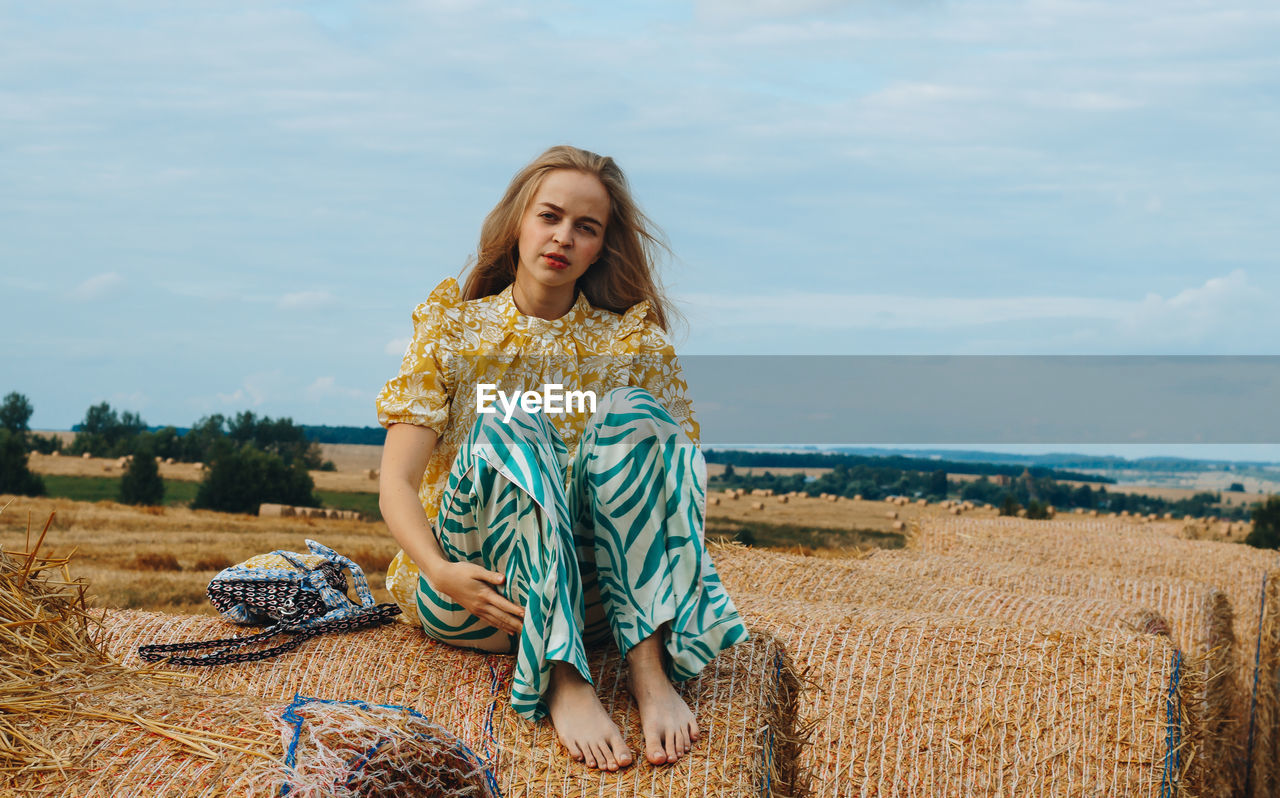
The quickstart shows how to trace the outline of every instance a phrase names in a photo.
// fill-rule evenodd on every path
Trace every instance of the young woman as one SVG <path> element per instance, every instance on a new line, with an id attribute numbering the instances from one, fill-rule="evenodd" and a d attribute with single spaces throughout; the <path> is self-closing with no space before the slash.
<path id="1" fill-rule="evenodd" d="M 389 568 L 387 585 L 408 618 L 416 618 L 428 636 L 456 645 L 516 655 L 512 692 L 513 709 L 532 721 L 548 715 L 572 758 L 611 771 L 632 764 L 633 755 L 594 692 L 585 649 L 613 641 L 624 656 L 643 727 L 647 760 L 654 765 L 678 761 L 699 738 L 699 724 L 671 682 L 691 678 L 722 650 L 749 637 L 703 546 L 706 470 L 679 365 L 666 333 L 667 305 L 651 271 L 655 238 L 612 159 L 570 147 L 554 147 L 519 172 L 484 223 L 477 256 L 463 289 L 447 278 L 414 313 L 414 336 L 398 375 L 389 381 L 377 399 L 379 421 L 388 428 L 381 470 L 381 511 L 402 550 Z"/>

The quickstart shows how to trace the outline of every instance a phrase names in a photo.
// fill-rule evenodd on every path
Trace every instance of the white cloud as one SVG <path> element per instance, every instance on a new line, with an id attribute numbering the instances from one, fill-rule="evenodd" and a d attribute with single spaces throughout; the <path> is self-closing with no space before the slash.
<path id="1" fill-rule="evenodd" d="M 1244 270 L 1238 269 L 1167 297 L 1152 293 L 1134 299 L 1068 296 L 1031 295 L 1004 297 L 925 297 L 902 294 L 846 294 L 789 292 L 777 295 L 695 294 L 683 296 L 695 329 L 761 327 L 787 330 L 796 339 L 842 331 L 926 333 L 944 349 L 957 347 L 990 351 L 1020 350 L 1039 342 L 1056 351 L 1063 349 L 1109 350 L 1202 348 L 1216 345 L 1218 352 L 1242 346 L 1275 327 L 1271 311 L 1274 301 L 1264 290 L 1250 282 Z M 992 338 L 987 325 L 1019 325 L 1016 333 Z"/>
<path id="2" fill-rule="evenodd" d="M 86 301 L 104 298 L 112 293 L 125 282 L 123 277 L 114 271 L 96 275 L 83 281 L 73 290 L 72 294 L 77 300 Z"/>
<path id="3" fill-rule="evenodd" d="M 372 395 L 368 392 L 338 385 L 334 376 L 325 376 L 315 379 L 304 391 L 305 396 L 312 401 L 317 401 L 334 398 L 357 399 L 369 398 L 372 402 Z"/>
<path id="4" fill-rule="evenodd" d="M 384 350 L 388 355 L 394 355 L 401 358 L 405 353 L 412 339 L 407 337 L 402 338 L 395 338 L 386 343 Z"/>
<path id="5" fill-rule="evenodd" d="M 333 294 L 326 290 L 310 290 L 286 294 L 277 303 L 281 309 L 318 309 L 330 307 L 336 303 L 336 299 Z"/>

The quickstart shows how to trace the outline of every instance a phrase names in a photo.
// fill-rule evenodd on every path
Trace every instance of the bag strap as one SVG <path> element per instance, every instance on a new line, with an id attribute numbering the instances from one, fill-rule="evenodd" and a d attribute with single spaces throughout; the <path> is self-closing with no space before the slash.
<path id="1" fill-rule="evenodd" d="M 360 607 L 369 608 L 375 606 L 375 600 L 370 589 L 366 576 L 358 564 L 328 547 L 316 541 L 307 538 L 306 542 L 310 551 L 347 569 L 351 574 L 355 589 L 360 600 Z"/>
<path id="2" fill-rule="evenodd" d="M 258 633 L 241 637 L 183 643 L 146 645 L 139 647 L 139 657 L 148 663 L 163 660 L 170 665 L 206 666 L 265 660 L 293 650 L 307 640 L 324 633 L 347 631 L 387 623 L 402 611 L 398 605 L 391 603 L 366 608 L 349 615 L 316 622 L 302 627 L 288 627 L 283 624 L 277 624 Z M 283 633 L 291 635 L 288 640 L 272 648 L 246 651 L 236 651 L 250 644 L 268 639 Z M 175 656 L 178 652 L 211 649 L 220 650 L 198 656 Z"/>

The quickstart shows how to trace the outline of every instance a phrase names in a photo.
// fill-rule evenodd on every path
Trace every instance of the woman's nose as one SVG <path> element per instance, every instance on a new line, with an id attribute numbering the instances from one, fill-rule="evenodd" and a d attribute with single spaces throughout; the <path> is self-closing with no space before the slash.
<path id="1" fill-rule="evenodd" d="M 567 225 L 556 228 L 553 238 L 556 243 L 563 247 L 567 247 L 572 246 L 573 241 L 572 234 L 572 227 Z"/>

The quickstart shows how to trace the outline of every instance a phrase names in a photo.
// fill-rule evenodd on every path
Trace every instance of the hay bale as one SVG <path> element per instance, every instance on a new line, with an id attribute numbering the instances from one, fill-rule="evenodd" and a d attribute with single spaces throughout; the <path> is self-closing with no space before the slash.
<path id="1" fill-rule="evenodd" d="M 699 676 L 679 686 L 696 716 L 704 738 L 673 766 L 657 768 L 642 762 L 612 774 L 593 771 L 569 759 L 548 720 L 533 724 L 513 714 L 509 697 L 514 658 L 459 649 L 430 640 L 409 624 L 398 623 L 343 635 L 325 635 L 273 660 L 208 668 L 174 668 L 189 673 L 193 687 L 232 691 L 272 701 L 288 701 L 297 693 L 335 700 L 359 698 L 368 702 L 412 707 L 453 733 L 485 761 L 503 796 L 674 795 L 737 796 L 795 792 L 799 738 L 794 722 L 800 686 L 787 653 L 772 635 L 761 632 L 721 653 Z M 121 611 L 106 614 L 103 630 L 109 651 L 127 665 L 137 663 L 137 645 L 243 634 L 245 629 L 209 617 Z M 632 749 L 643 756 L 643 735 L 618 654 L 612 649 L 590 655 L 589 664 L 600 697 Z"/>
<path id="2" fill-rule="evenodd" d="M 985 562 L 899 550 L 878 552 L 867 559 L 819 559 L 774 552 L 760 552 L 722 543 L 713 547 L 718 572 L 741 609 L 746 595 L 757 594 L 777 597 L 939 612 L 1071 630 L 1142 631 L 1167 634 L 1186 657 L 1186 666 L 1200 686 L 1194 701 L 1188 704 L 1190 741 L 1201 754 L 1191 761 L 1186 778 L 1190 794 L 1223 798 L 1238 794 L 1239 787 L 1232 778 L 1234 719 L 1231 708 L 1238 691 L 1230 665 L 1233 650 L 1232 611 L 1226 595 L 1215 588 L 1193 580 L 1120 577 L 1097 573 Z M 969 593 L 975 586 L 994 593 Z"/>
<path id="3" fill-rule="evenodd" d="M 906 525 L 904 521 L 896 520 L 898 521 L 893 521 L 891 526 L 894 531 L 902 532 L 906 530 Z"/>
<path id="4" fill-rule="evenodd" d="M 259 505 L 258 514 L 261 517 L 292 517 L 295 513 L 295 509 L 291 506 L 273 503 L 263 503 Z"/>
<path id="5" fill-rule="evenodd" d="M 720 497 L 716 496 L 711 496 L 710 499 L 710 504 L 713 506 L 718 506 L 722 503 Z"/>
<path id="6" fill-rule="evenodd" d="M 262 762 L 278 771 L 278 760 L 266 751 L 278 751 L 279 733 L 270 724 L 262 702 L 219 697 L 202 690 L 188 690 L 167 673 L 129 671 L 112 661 L 92 638 L 93 623 L 85 604 L 86 583 L 67 578 L 67 560 L 39 556 L 44 532 L 30 551 L 17 554 L 0 551 L 0 708 L 0 795 L 106 796 L 144 794 L 226 794 L 212 783 L 257 769 L 252 783 L 262 782 Z M 124 772 L 127 782 L 103 785 Z"/>
<path id="7" fill-rule="evenodd" d="M 90 453 L 86 452 L 82 454 L 82 459 L 90 459 Z"/>
<path id="8" fill-rule="evenodd" d="M 1143 527 L 1112 521 L 1065 520 L 1026 522 L 1003 519 L 968 520 L 942 519 L 925 521 L 909 543 L 921 551 L 990 561 L 1064 568 L 1083 567 L 1122 576 L 1168 577 L 1197 580 L 1217 587 L 1227 595 L 1233 609 L 1233 633 L 1238 643 L 1231 655 L 1237 689 L 1231 714 L 1240 720 L 1232 746 L 1241 754 L 1236 766 L 1237 777 L 1250 795 L 1280 794 L 1280 774 L 1275 766 L 1280 753 L 1280 690 L 1274 675 L 1280 671 L 1280 559 L 1275 554 L 1226 543 L 1180 539 L 1163 526 Z"/>
<path id="9" fill-rule="evenodd" d="M 864 499 L 863 498 L 862 494 L 856 494 L 853 498 L 854 501 L 861 501 Z"/>
<path id="10" fill-rule="evenodd" d="M 885 514 L 888 519 L 898 519 L 899 515 L 898 511 L 890 511 Z"/>
<path id="11" fill-rule="evenodd" d="M 789 503 L 790 497 L 787 495 L 781 495 L 776 497 L 775 496 L 776 502 L 784 504 Z"/>
<path id="12" fill-rule="evenodd" d="M 762 502 L 753 502 L 752 507 L 754 510 L 761 511 L 765 509 L 765 504 Z"/>
<path id="13" fill-rule="evenodd" d="M 802 695 L 801 724 L 813 724 L 812 744 L 801 750 L 801 771 L 809 773 L 808 794 L 836 797 L 881 795 L 908 798 L 946 796 L 1148 796 L 1180 794 L 1180 765 L 1196 753 L 1184 747 L 1178 706 L 1188 682 L 1177 651 L 1164 636 L 1107 635 L 1022 628 L 979 620 L 759 597 L 744 614 L 752 629 L 769 631 L 785 642 L 816 687 Z"/>
<path id="14" fill-rule="evenodd" d="M 900 550 L 878 552 L 861 564 L 863 568 L 901 579 L 986 586 L 1017 593 L 1054 595 L 1113 601 L 1152 609 L 1169 622 L 1171 641 L 1188 656 L 1187 666 L 1198 671 L 1203 688 L 1191 708 L 1198 716 L 1191 730 L 1202 738 L 1197 745 L 1203 755 L 1190 765 L 1187 780 L 1191 794 L 1224 798 L 1240 794 L 1244 786 L 1236 778 L 1241 751 L 1237 751 L 1238 721 L 1232 705 L 1249 694 L 1237 682 L 1232 663 L 1237 645 L 1232 628 L 1234 614 L 1226 594 L 1211 585 L 1189 579 L 1120 576 L 1104 572 L 1047 568 L 974 560 Z"/>

